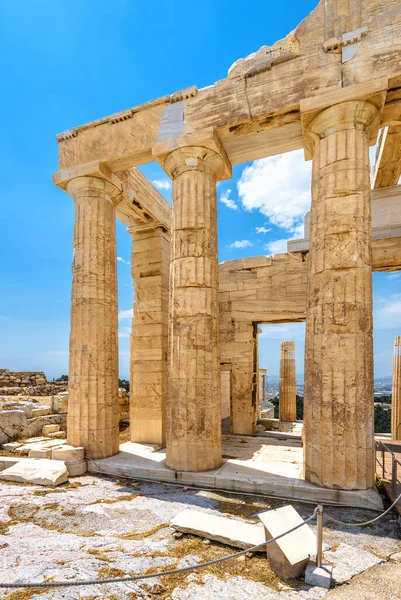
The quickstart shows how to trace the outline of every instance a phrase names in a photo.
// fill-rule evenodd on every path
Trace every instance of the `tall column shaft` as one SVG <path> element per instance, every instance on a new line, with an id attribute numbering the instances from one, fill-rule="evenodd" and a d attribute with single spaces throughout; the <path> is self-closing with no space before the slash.
<path id="1" fill-rule="evenodd" d="M 232 338 L 235 344 L 235 352 L 232 357 L 232 401 L 231 430 L 233 434 L 250 435 L 255 434 L 257 420 L 259 417 L 259 404 L 256 397 L 258 385 L 257 384 L 257 364 L 256 360 L 257 354 L 257 327 L 251 322 L 247 322 L 236 320 L 232 325 Z"/>
<path id="2" fill-rule="evenodd" d="M 295 357 L 295 346 L 294 342 L 288 341 L 281 342 L 280 351 L 280 371 L 279 394 L 279 420 L 285 422 L 292 422 L 296 420 L 296 380 Z"/>
<path id="3" fill-rule="evenodd" d="M 132 273 L 134 281 L 134 313 L 132 325 L 130 369 L 130 421 L 131 441 L 141 443 L 165 444 L 166 401 L 167 393 L 167 349 L 168 327 L 168 306 L 170 235 L 163 227 L 154 227 L 132 230 Z"/>
<path id="4" fill-rule="evenodd" d="M 169 154 L 164 165 L 166 170 L 173 179 L 173 197 L 171 243 L 170 288 L 169 369 L 169 391 L 167 409 L 167 465 L 171 468 L 184 471 L 204 471 L 216 468 L 221 464 L 221 411 L 220 398 L 218 270 L 216 196 L 216 181 L 223 167 L 223 162 L 220 156 L 212 150 L 197 146 L 178 149 Z"/>
<path id="5" fill-rule="evenodd" d="M 371 218 L 368 129 L 377 115 L 377 108 L 368 102 L 350 101 L 333 106 L 318 114 L 309 126 L 307 133 L 312 140 L 313 152 L 312 192 L 305 364 L 305 478 L 312 482 L 330 488 L 351 489 L 366 489 L 373 485 L 374 478 L 372 301 L 371 248 Z"/>
<path id="6" fill-rule="evenodd" d="M 401 336 L 396 336 L 394 343 L 393 375 L 392 382 L 392 404 L 391 408 L 392 412 L 391 427 L 391 436 L 393 440 L 401 440 Z"/>
<path id="7" fill-rule="evenodd" d="M 75 446 L 84 446 L 89 457 L 100 458 L 111 456 L 119 451 L 118 352 L 117 337 L 118 333 L 115 210 L 112 198 L 119 192 L 111 183 L 95 177 L 78 177 L 67 183 L 67 191 L 74 197 L 75 205 L 74 248 L 71 317 L 69 381 L 68 443 Z"/>

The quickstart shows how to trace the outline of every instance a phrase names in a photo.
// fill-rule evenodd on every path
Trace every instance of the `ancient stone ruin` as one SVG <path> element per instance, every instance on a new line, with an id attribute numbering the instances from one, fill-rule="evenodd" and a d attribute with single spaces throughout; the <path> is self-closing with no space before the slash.
<path id="1" fill-rule="evenodd" d="M 115 219 L 125 222 L 132 237 L 132 269 L 135 291 L 131 344 L 131 441 L 166 446 L 166 468 L 179 472 L 206 472 L 222 466 L 222 416 L 233 434 L 254 435 L 260 414 L 257 367 L 257 324 L 306 321 L 304 480 L 332 490 L 368 490 L 374 480 L 372 299 L 372 270 L 391 271 L 401 268 L 401 188 L 397 185 L 401 170 L 401 25 L 400 6 L 391 0 L 379 2 L 337 0 L 320 4 L 286 39 L 236 62 L 225 79 L 203 89 L 191 87 L 59 134 L 59 168 L 53 182 L 71 195 L 75 203 L 75 221 L 69 384 L 68 442 L 85 448 L 90 459 L 107 458 L 119 453 L 116 244 Z M 230 178 L 233 165 L 301 148 L 313 163 L 311 211 L 305 225 L 304 239 L 289 242 L 288 253 L 217 263 L 216 182 Z M 135 166 L 156 160 L 174 182 L 172 208 Z M 368 148 L 378 141 L 378 152 L 372 180 Z M 284 418 L 294 418 L 293 393 L 290 388 Z M 222 415 L 220 388 L 222 380 L 226 399 Z"/>
<path id="2" fill-rule="evenodd" d="M 56 394 L 67 389 L 67 383 L 64 381 L 47 381 L 46 377 L 44 372 L 13 372 L 8 369 L 0 369 L 0 395 L 4 395 L 8 396 L 15 395 L 22 395 L 45 396 Z"/>
<path id="3" fill-rule="evenodd" d="M 130 366 L 130 441 L 165 450 L 165 476 L 225 470 L 221 435 L 254 436 L 260 427 L 261 405 L 265 402 L 258 369 L 258 325 L 306 321 L 305 386 L 303 448 L 303 475 L 298 475 L 308 494 L 321 493 L 315 490 L 371 491 L 376 473 L 373 416 L 372 271 L 393 271 L 401 268 L 401 88 L 401 7 L 392 1 L 338 0 L 323 2 L 286 38 L 234 63 L 226 78 L 200 90 L 194 86 L 58 134 L 59 166 L 53 182 L 72 197 L 75 204 L 74 248 L 69 373 L 68 444 L 82 448 L 92 462 L 119 454 L 119 420 L 129 406 L 118 390 L 118 323 L 116 257 L 116 218 L 126 224 L 132 238 L 132 273 L 135 291 Z M 302 239 L 289 241 L 287 253 L 218 263 L 216 182 L 230 178 L 233 165 L 303 148 L 306 160 L 312 161 L 312 203 Z M 291 343 L 282 347 L 280 422 L 290 423 L 296 420 L 295 377 Z M 136 167 L 156 160 L 172 180 L 173 208 Z M 43 374 L 2 374 L 1 383 L 9 389 L 48 389 Z M 377 143 L 376 163 L 370 168 L 369 147 Z"/>

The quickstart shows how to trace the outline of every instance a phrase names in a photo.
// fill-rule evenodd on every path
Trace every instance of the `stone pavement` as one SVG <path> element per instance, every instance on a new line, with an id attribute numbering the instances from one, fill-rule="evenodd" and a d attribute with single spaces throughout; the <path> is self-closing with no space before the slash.
<path id="1" fill-rule="evenodd" d="M 257 513 L 284 505 L 285 501 L 194 490 L 161 484 L 109 479 L 105 477 L 83 476 L 56 489 L 7 483 L 0 484 L 0 581 L 42 581 L 46 578 L 57 580 L 111 577 L 161 570 L 170 567 L 178 567 L 231 554 L 232 549 L 215 543 L 206 546 L 201 539 L 191 536 L 176 540 L 169 525 L 171 519 L 184 509 L 191 508 L 213 515 L 229 516 L 250 523 L 257 523 Z M 116 599 L 151 598 L 181 600 L 246 600 L 313 600 L 324 597 L 326 591 L 305 586 L 303 582 L 295 582 L 289 586 L 282 584 L 271 571 L 265 558 L 261 556 L 250 559 L 235 559 L 222 564 L 219 568 L 203 570 L 174 577 L 163 577 L 148 582 L 53 590 L 40 595 L 41 600 Z M 381 522 L 363 530 L 353 529 L 346 531 L 335 525 L 325 528 L 324 542 L 332 546 L 332 552 L 326 552 L 326 559 L 335 564 L 340 572 L 361 562 L 367 568 L 401 550 L 400 531 L 393 514 L 388 514 Z M 375 515 L 372 511 L 337 507 L 328 509 L 328 513 L 341 520 L 365 520 Z M 30 596 L 14 595 L 9 591 L 0 592 L 0 600 L 14 600 L 28 597 L 34 600 L 40 596 L 33 591 Z M 311 504 L 293 503 L 304 519 L 312 512 Z"/>

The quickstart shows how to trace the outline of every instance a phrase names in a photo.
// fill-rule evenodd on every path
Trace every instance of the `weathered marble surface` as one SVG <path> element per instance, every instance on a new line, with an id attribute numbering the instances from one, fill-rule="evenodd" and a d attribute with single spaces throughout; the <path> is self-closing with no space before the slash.
<path id="1" fill-rule="evenodd" d="M 78 477 L 73 484 L 54 489 L 3 482 L 0 487 L 0 570 L 4 582 L 31 582 L 53 577 L 57 580 L 95 578 L 114 569 L 119 573 L 141 573 L 150 568 L 162 568 L 199 562 L 207 556 L 217 557 L 222 550 L 218 547 L 206 547 L 201 543 L 189 547 L 186 540 L 175 540 L 168 524 L 173 517 L 188 507 L 214 515 L 225 514 L 255 524 L 258 512 L 278 507 L 286 503 L 255 497 L 245 497 L 190 490 L 164 485 L 112 480 L 92 477 Z M 262 572 L 270 573 L 266 559 L 254 559 L 235 562 L 228 575 L 224 575 L 225 567 L 219 576 L 204 572 L 185 574 L 180 581 L 152 580 L 148 582 L 53 590 L 41 596 L 47 600 L 73 600 L 93 597 L 131 599 L 133 594 L 138 598 L 149 600 L 156 597 L 147 586 L 157 583 L 164 586 L 163 594 L 177 599 L 194 600 L 216 599 L 231 600 L 247 600 L 251 596 L 256 600 L 316 600 L 322 597 L 321 590 L 302 587 L 277 589 L 251 580 L 247 571 L 254 560 L 262 560 Z M 381 522 L 368 529 L 343 530 L 336 526 L 325 529 L 325 542 L 353 548 L 353 564 L 367 552 L 386 557 L 401 550 L 398 529 L 391 515 L 387 515 Z M 329 513 L 343 520 L 364 520 L 373 516 L 372 511 L 332 508 Z M 304 518 L 310 514 L 312 506 L 294 503 L 295 507 Z M 183 546 L 189 550 L 184 558 L 176 558 L 177 552 Z M 5 599 L 9 591 L 0 591 L 0 598 Z M 369 571 L 359 577 L 369 577 Z M 337 560 L 336 565 L 346 564 Z"/>

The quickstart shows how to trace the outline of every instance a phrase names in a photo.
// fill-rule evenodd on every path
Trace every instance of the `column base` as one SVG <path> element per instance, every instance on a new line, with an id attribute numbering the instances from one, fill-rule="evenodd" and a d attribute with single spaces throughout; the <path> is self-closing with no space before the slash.
<path id="1" fill-rule="evenodd" d="M 217 448 L 212 449 L 206 448 L 204 442 L 199 442 L 195 445 L 192 441 L 190 444 L 169 444 L 167 448 L 166 457 L 166 466 L 177 471 L 188 472 L 201 472 L 214 470 L 218 468 L 222 465 L 222 452 L 221 445 Z"/>

